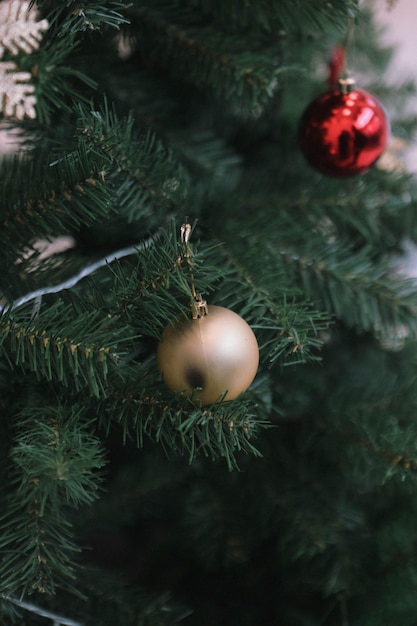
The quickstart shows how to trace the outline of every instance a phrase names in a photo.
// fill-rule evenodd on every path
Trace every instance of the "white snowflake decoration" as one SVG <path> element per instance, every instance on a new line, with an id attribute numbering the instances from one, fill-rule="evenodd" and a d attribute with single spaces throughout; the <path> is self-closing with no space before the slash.
<path id="1" fill-rule="evenodd" d="M 30 2 L 25 0 L 2 0 L 0 4 L 0 59 L 2 59 L 6 51 L 15 57 L 21 52 L 29 54 L 38 49 L 42 38 L 42 34 L 49 26 L 47 19 L 36 21 L 38 16 L 35 8 L 30 6 Z M 34 94 L 34 87 L 30 82 L 32 75 L 28 72 L 20 71 L 17 65 L 12 61 L 0 61 L 0 113 L 7 118 L 15 118 L 21 121 L 25 118 L 34 119 L 36 115 L 36 98 Z"/>
<path id="2" fill-rule="evenodd" d="M 4 117 L 9 118 L 14 117 L 21 121 L 26 117 L 32 119 L 36 118 L 36 112 L 35 108 L 36 102 L 36 98 L 34 94 L 34 86 L 29 83 L 32 75 L 28 72 L 19 72 L 15 63 L 11 62 L 0 62 L 0 92 L 1 96 L 0 105 L 0 111 Z"/>

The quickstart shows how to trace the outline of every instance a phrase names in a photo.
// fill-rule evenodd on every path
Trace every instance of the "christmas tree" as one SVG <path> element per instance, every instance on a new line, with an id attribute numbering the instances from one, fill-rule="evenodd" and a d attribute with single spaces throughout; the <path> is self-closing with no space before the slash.
<path id="1" fill-rule="evenodd" d="M 382 45 L 370 6 L 358 5 L 357 0 L 181 0 L 36 0 L 0 0 L 0 110 L 3 137 L 13 142 L 1 155 L 0 481 L 0 624 L 91 626 L 212 626 L 220 624 L 247 626 L 375 626 L 416 624 L 417 545 L 417 422 L 417 297 L 411 264 L 417 232 L 417 187 L 395 148 L 410 141 L 417 123 L 405 110 L 412 83 L 388 84 L 383 76 L 393 52 Z M 337 117 L 336 148 L 326 138 L 328 119 L 320 108 L 305 124 L 304 148 L 299 144 L 300 122 L 308 105 L 330 90 L 353 128 Z M 369 147 L 373 162 L 361 165 Z"/>

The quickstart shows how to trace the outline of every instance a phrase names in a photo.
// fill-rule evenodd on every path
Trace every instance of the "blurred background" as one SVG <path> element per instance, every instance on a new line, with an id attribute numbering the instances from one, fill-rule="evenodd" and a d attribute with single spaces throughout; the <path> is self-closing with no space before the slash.
<path id="1" fill-rule="evenodd" d="M 395 48 L 395 54 L 391 65 L 388 71 L 388 78 L 396 81 L 409 78 L 417 82 L 417 0 L 394 0 L 390 3 L 385 0 L 374 0 L 373 4 L 374 10 L 383 33 L 382 38 L 383 42 Z M 417 173 L 417 141 L 408 146 L 405 157 L 407 167 Z M 410 99 L 410 106 L 417 114 L 417 96 Z"/>

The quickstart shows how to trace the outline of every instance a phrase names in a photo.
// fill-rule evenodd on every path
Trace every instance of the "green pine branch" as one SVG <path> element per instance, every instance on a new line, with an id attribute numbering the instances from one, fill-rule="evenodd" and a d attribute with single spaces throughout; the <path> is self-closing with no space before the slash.
<path id="1" fill-rule="evenodd" d="M 103 180 L 105 164 L 103 160 L 92 154 L 84 142 L 80 141 L 78 147 L 70 153 L 52 162 L 46 160 L 48 156 L 44 151 L 22 158 L 6 161 L 2 164 L 3 178 L 0 193 L 0 212 L 2 255 L 9 259 L 18 257 L 22 252 L 22 248 L 35 238 L 43 239 L 70 232 L 101 218 L 107 217 L 112 207 L 110 203 L 111 193 Z"/>
<path id="2" fill-rule="evenodd" d="M 112 265 L 110 269 L 113 276 L 113 303 L 110 310 L 112 314 L 123 319 L 142 336 L 147 336 L 159 339 L 165 326 L 177 318 L 191 313 L 191 304 L 194 300 L 192 284 L 196 292 L 205 297 L 214 289 L 220 277 L 224 275 L 224 269 L 219 262 L 219 247 L 216 243 L 212 244 L 195 243 L 191 245 L 192 253 L 191 261 L 186 261 L 184 245 L 179 236 L 179 226 L 172 220 L 167 228 L 158 230 L 154 239 L 154 244 L 141 249 L 135 257 Z"/>
<path id="3" fill-rule="evenodd" d="M 410 279 L 395 278 L 387 274 L 387 261 L 386 257 L 379 261 L 371 255 L 367 249 L 354 251 L 350 245 L 344 247 L 341 241 L 321 246 L 321 250 L 315 249 L 314 253 L 310 250 L 303 254 L 293 254 L 289 251 L 282 252 L 286 262 L 292 265 L 296 276 L 306 296 L 342 321 L 348 326 L 389 337 L 394 329 L 404 325 L 414 337 L 417 330 L 415 298 L 412 289 L 414 281 Z"/>
<path id="4" fill-rule="evenodd" d="M 68 516 L 68 508 L 92 503 L 97 497 L 101 470 L 105 463 L 100 442 L 91 431 L 91 420 L 85 418 L 85 409 L 61 404 L 48 406 L 46 398 L 32 397 L 16 416 L 16 436 L 11 452 L 11 477 L 9 495 L 4 503 L 0 523 L 0 569 L 1 593 L 6 596 L 34 592 L 53 593 L 56 587 L 68 587 L 77 593 L 73 583 L 75 573 L 74 554 L 79 551 L 72 537 L 72 526 Z"/>
<path id="5" fill-rule="evenodd" d="M 349 468 L 349 475 L 344 478 L 350 483 L 365 486 L 370 490 L 374 485 L 387 484 L 391 482 L 393 490 L 406 480 L 408 485 L 415 484 L 417 477 L 417 451 L 415 442 L 417 430 L 414 418 L 417 406 L 416 377 L 414 369 L 400 358 L 401 354 L 409 355 L 414 362 L 415 341 L 407 341 L 407 337 L 402 337 L 399 344 L 393 344 L 393 351 L 371 349 L 369 342 L 365 341 L 360 345 L 352 346 L 339 373 L 340 381 L 333 380 L 334 390 L 331 404 L 322 403 L 325 418 L 320 426 L 330 435 L 342 442 L 340 453 L 344 462 L 341 467 Z"/>
<path id="6" fill-rule="evenodd" d="M 405 172 L 388 172 L 377 168 L 366 174 L 367 180 L 364 186 L 360 180 L 354 180 L 347 182 L 323 179 L 316 185 L 317 175 L 310 170 L 305 179 L 305 183 L 311 185 L 308 195 L 299 191 L 295 185 L 281 201 L 287 204 L 287 211 L 307 221 L 314 228 L 330 239 L 349 237 L 355 247 L 370 247 L 377 255 L 400 246 L 404 237 L 410 238 L 410 233 L 416 233 L 416 223 L 417 189 L 412 176 Z"/>
<path id="7" fill-rule="evenodd" d="M 301 25 L 308 25 L 312 24 L 316 27 L 322 29 L 330 24 L 345 27 L 348 18 L 358 13 L 358 0 L 345 0 L 341 2 L 324 3 L 319 0 L 297 3 L 297 10 L 294 12 L 294 3 L 289 0 L 245 0 L 232 0 L 226 3 L 221 0 L 199 0 L 192 5 L 197 4 L 201 11 L 220 20 L 230 28 L 245 28 L 249 26 L 262 28 L 271 33 L 276 33 L 280 28 L 289 31 L 298 31 Z"/>
<path id="8" fill-rule="evenodd" d="M 282 248 L 286 239 L 300 242 L 300 225 L 288 218 L 285 212 L 278 212 L 266 218 L 265 212 L 268 200 L 260 206 L 252 207 L 253 198 L 238 198 L 233 203 L 227 204 L 221 220 L 216 220 L 212 226 L 218 239 L 224 243 L 218 247 L 217 259 L 224 269 L 224 278 L 219 282 L 213 295 L 213 302 L 234 310 L 246 320 L 256 332 L 260 349 L 261 363 L 272 365 L 302 364 L 319 359 L 323 331 L 327 330 L 332 321 L 332 313 L 317 305 L 309 294 L 304 293 L 292 278 L 291 268 L 283 257 Z M 239 216 L 239 234 L 234 229 L 233 216 Z"/>
<path id="9" fill-rule="evenodd" d="M 52 27 L 58 30 L 59 36 L 64 37 L 78 33 L 90 33 L 94 31 L 99 31 L 105 28 L 111 28 L 118 29 L 129 21 L 125 14 L 125 10 L 131 3 L 114 0 L 88 0 L 88 2 L 80 2 L 77 0 L 68 0 L 58 3 L 53 2 L 51 6 L 50 0 L 35 0 L 40 9 L 46 12 Z"/>
<path id="10" fill-rule="evenodd" d="M 93 90 L 97 87 L 96 82 L 81 69 L 81 60 L 78 68 L 75 60 L 79 54 L 78 42 L 73 37 L 62 39 L 47 39 L 46 43 L 42 45 L 37 53 L 23 60 L 22 67 L 37 67 L 35 83 L 37 100 L 36 112 L 39 123 L 48 126 L 54 123 L 56 114 L 62 115 L 63 111 L 71 113 L 75 104 L 88 99 L 85 94 L 85 90 Z"/>
<path id="11" fill-rule="evenodd" d="M 234 238 L 226 225 L 219 224 L 220 236 L 223 230 L 234 250 L 234 254 L 244 258 L 245 266 L 262 270 L 256 281 L 275 299 L 284 294 L 297 298 L 302 294 L 304 306 L 312 303 L 313 308 L 343 321 L 347 326 L 354 327 L 359 331 L 370 331 L 379 336 L 391 336 L 394 329 L 403 325 L 412 336 L 416 333 L 416 306 L 413 292 L 414 280 L 395 275 L 391 259 L 379 237 L 366 234 L 371 243 L 361 245 L 361 240 L 357 232 L 349 242 L 341 231 L 352 226 L 353 221 L 358 221 L 358 215 L 339 218 L 340 233 L 327 217 L 325 208 L 307 216 L 295 210 L 291 201 L 286 210 L 267 217 L 263 206 L 255 215 L 252 204 L 255 200 L 251 199 L 243 206 L 248 212 L 238 238 Z M 388 236 L 387 229 L 382 228 L 382 241 Z M 407 200 L 409 212 L 415 204 Z M 385 213 L 387 220 L 391 219 L 388 207 Z M 370 221 L 375 228 L 376 220 L 372 217 Z M 306 223 L 310 234 L 306 236 Z M 399 244 L 399 236 L 393 243 Z M 345 223 L 343 228 L 340 223 L 343 219 Z M 301 219 L 296 220 L 294 213 Z M 366 227 L 361 231 L 364 236 Z"/>
<path id="12" fill-rule="evenodd" d="M 166 391 L 152 385 L 151 380 L 138 377 L 139 383 L 109 394 L 98 404 L 98 420 L 101 427 L 109 431 L 114 423 L 122 427 L 124 439 L 133 439 L 138 447 L 143 447 L 145 438 L 159 444 L 165 449 L 187 458 L 190 463 L 198 456 L 205 456 L 212 459 L 223 458 L 230 470 L 239 467 L 239 457 L 244 454 L 261 456 L 253 441 L 258 429 L 267 427 L 266 423 L 258 419 L 250 399 L 243 400 L 239 399 L 225 403 L 217 403 L 201 409 L 192 403 L 192 398 L 186 399 L 172 395 L 168 396 Z"/>
<path id="13" fill-rule="evenodd" d="M 44 305 L 38 313 L 32 316 L 33 307 L 31 303 L 15 312 L 9 310 L 0 317 L 1 334 L 0 339 L 0 354 L 8 363 L 11 368 L 17 366 L 26 372 L 34 372 L 45 380 L 59 382 L 68 387 L 74 386 L 78 390 L 86 388 L 93 394 L 98 396 L 103 393 L 109 368 L 116 368 L 119 360 L 131 342 L 131 333 L 124 327 L 118 326 L 117 320 L 108 317 L 101 311 L 87 306 L 80 310 L 82 304 L 59 299 L 54 304 Z M 119 343 L 124 345 L 120 351 Z"/>
<path id="14" fill-rule="evenodd" d="M 18 257 L 26 246 L 35 238 L 43 239 L 65 233 L 78 231 L 81 227 L 118 213 L 124 215 L 126 223 L 146 217 L 153 227 L 159 226 L 167 211 L 172 211 L 176 205 L 186 199 L 189 182 L 187 173 L 179 163 L 173 151 L 169 149 L 151 131 L 138 137 L 131 117 L 120 120 L 105 105 L 101 111 L 79 106 L 78 133 L 74 146 L 74 138 L 61 140 L 60 147 L 51 152 L 51 146 L 30 152 L 26 159 L 6 161 L 3 165 L 3 182 L 0 193 L 0 212 L 2 252 L 8 259 Z"/>
<path id="15" fill-rule="evenodd" d="M 130 222 L 137 220 L 143 213 L 148 214 L 159 210 L 170 211 L 178 204 L 185 201 L 188 195 L 189 177 L 185 169 L 180 163 L 175 153 L 152 131 L 141 131 L 136 127 L 132 115 L 120 119 L 105 101 L 102 107 L 98 108 L 82 106 L 78 106 L 77 132 L 80 139 L 86 142 L 91 152 L 103 159 L 107 166 L 112 186 L 116 189 L 115 198 L 119 211 L 128 216 Z"/>
<path id="16" fill-rule="evenodd" d="M 245 113 L 252 113 L 271 99 L 276 92 L 279 74 L 289 69 L 281 66 L 280 42 L 277 37 L 267 41 L 259 34 L 248 31 L 244 44 L 238 36 L 207 20 L 203 13 L 185 6 L 180 10 L 165 0 L 158 1 L 143 3 L 134 8 L 133 18 L 138 35 L 137 40 L 137 47 L 158 65 L 169 69 L 175 80 L 186 80 L 205 92 L 209 92 L 219 99 L 231 103 L 236 109 Z"/>
<path id="17" fill-rule="evenodd" d="M 224 259 L 229 265 L 226 277 L 219 285 L 215 295 L 216 302 L 237 311 L 251 326 L 256 333 L 260 348 L 261 362 L 271 365 L 276 363 L 293 365 L 321 359 L 319 352 L 322 345 L 321 333 L 329 327 L 332 318 L 327 313 L 314 309 L 311 303 L 298 296 L 287 295 L 285 287 L 282 287 L 282 293 L 273 292 L 265 286 L 263 280 L 270 269 L 264 271 L 264 276 L 260 279 L 254 277 L 253 267 L 258 267 L 259 259 L 253 258 L 251 253 L 247 254 L 245 260 L 238 261 L 233 251 L 233 246 L 225 247 L 219 252 L 224 254 Z M 254 258 L 258 254 L 255 247 Z"/>

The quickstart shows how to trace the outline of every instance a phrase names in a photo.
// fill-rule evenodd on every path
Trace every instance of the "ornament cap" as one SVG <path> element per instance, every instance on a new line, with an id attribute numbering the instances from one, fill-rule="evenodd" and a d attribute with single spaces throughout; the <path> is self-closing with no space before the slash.
<path id="1" fill-rule="evenodd" d="M 344 95 L 350 94 L 353 89 L 354 89 L 355 83 L 355 79 L 349 76 L 344 76 L 346 77 L 340 77 L 337 82 L 338 82 L 338 88 L 340 92 Z"/>
<path id="2" fill-rule="evenodd" d="M 192 318 L 195 319 L 199 319 L 205 317 L 208 313 L 208 308 L 207 301 L 201 298 L 201 296 L 197 296 L 195 300 L 192 303 Z"/>

